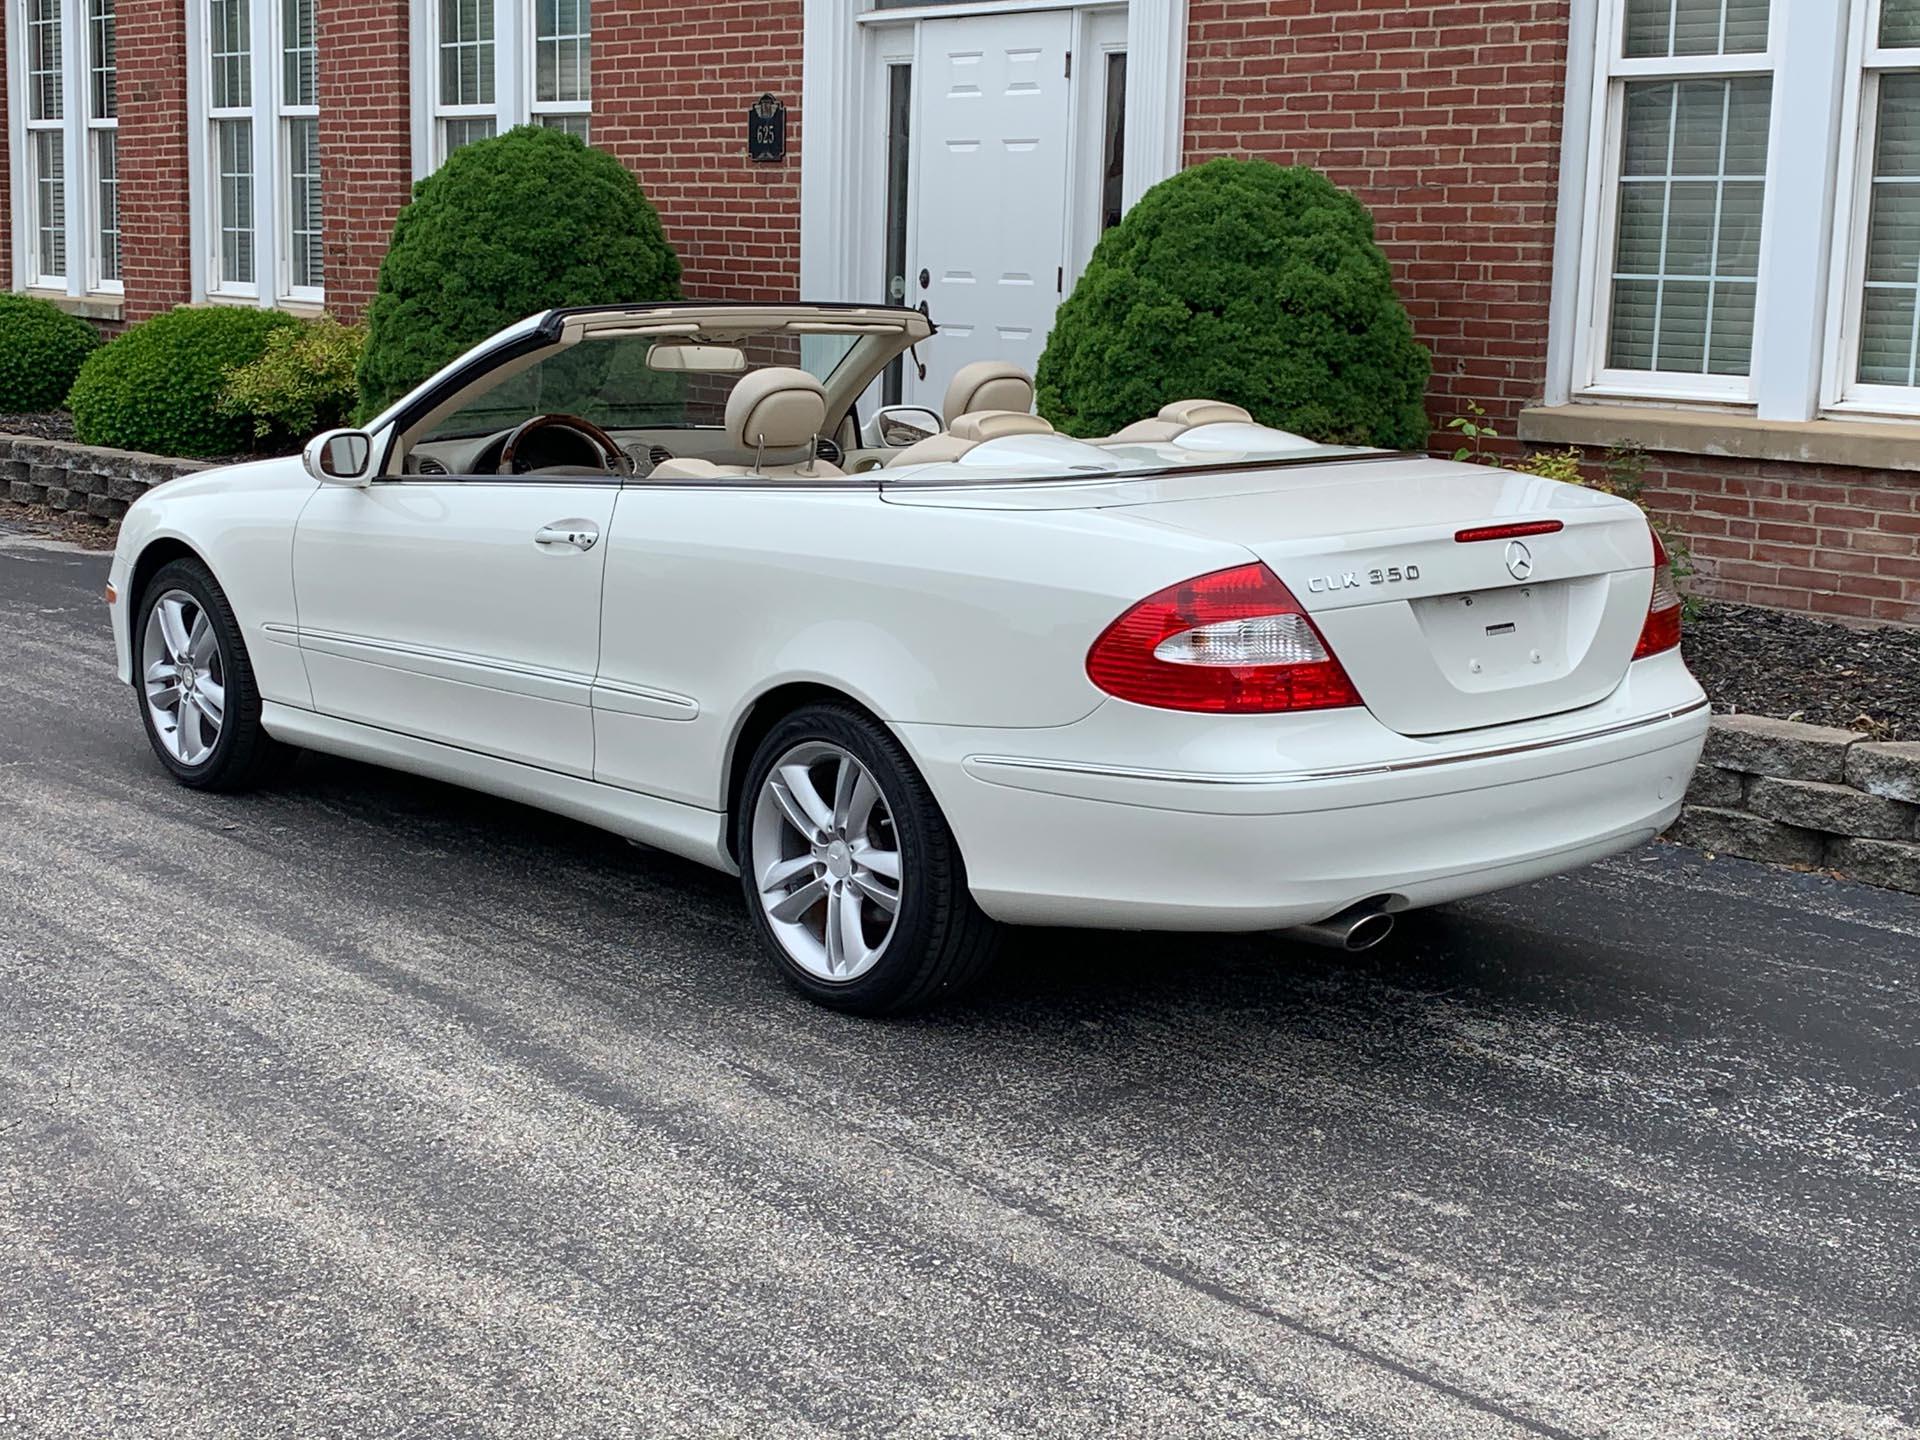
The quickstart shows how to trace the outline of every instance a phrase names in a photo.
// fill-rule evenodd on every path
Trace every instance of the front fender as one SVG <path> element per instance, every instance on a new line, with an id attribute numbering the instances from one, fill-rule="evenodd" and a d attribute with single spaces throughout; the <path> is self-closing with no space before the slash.
<path id="1" fill-rule="evenodd" d="M 133 683 L 134 626 L 142 597 L 134 591 L 151 567 L 142 564 L 157 544 L 191 553 L 207 566 L 235 611 L 262 699 L 311 709 L 312 694 L 296 639 L 297 609 L 292 583 L 292 545 L 299 514 L 318 487 L 294 457 L 210 470 L 160 484 L 134 503 L 123 520 L 109 579 L 117 594 L 112 617 L 117 671 L 123 682 Z"/>

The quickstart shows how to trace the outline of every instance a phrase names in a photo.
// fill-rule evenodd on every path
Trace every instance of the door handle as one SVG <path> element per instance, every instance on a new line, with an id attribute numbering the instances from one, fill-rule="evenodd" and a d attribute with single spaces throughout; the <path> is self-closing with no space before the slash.
<path id="1" fill-rule="evenodd" d="M 543 547 L 566 546 L 583 552 L 590 550 L 600 538 L 600 531 L 591 522 L 583 520 L 564 520 L 544 526 L 534 535 L 534 543 Z"/>

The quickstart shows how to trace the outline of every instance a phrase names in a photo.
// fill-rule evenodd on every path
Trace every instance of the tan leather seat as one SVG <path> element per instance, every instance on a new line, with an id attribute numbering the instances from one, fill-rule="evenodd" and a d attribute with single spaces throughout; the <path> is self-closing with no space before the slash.
<path id="1" fill-rule="evenodd" d="M 954 461 L 960 458 L 976 446 L 989 440 L 1020 434 L 1052 434 L 1055 428 L 1043 418 L 1030 413 L 989 409 L 952 417 L 947 431 L 916 443 L 887 460 L 887 468 Z"/>
<path id="2" fill-rule="evenodd" d="M 723 417 L 728 446 L 756 456 L 755 464 L 724 465 L 693 458 L 672 458 L 655 467 L 649 479 L 699 479 L 719 477 L 759 476 L 771 478 L 844 475 L 838 467 L 810 457 L 794 463 L 765 464 L 765 453 L 788 454 L 803 448 L 810 453 L 826 422 L 826 398 L 820 382 L 806 371 L 788 367 L 771 367 L 745 374 L 729 393 Z"/>
<path id="3" fill-rule="evenodd" d="M 1252 416 L 1243 408 L 1229 403 L 1202 399 L 1175 401 L 1163 406 L 1154 418 L 1132 423 L 1096 444 L 1155 443 L 1170 441 L 1189 430 L 1202 425 L 1225 423 L 1252 423 Z"/>
<path id="4" fill-rule="evenodd" d="M 1035 389 L 1033 378 L 1017 366 L 1005 361 L 981 360 L 961 367 L 950 381 L 943 403 L 943 420 L 949 431 L 960 416 L 986 411 L 1029 412 L 1033 408 Z"/>

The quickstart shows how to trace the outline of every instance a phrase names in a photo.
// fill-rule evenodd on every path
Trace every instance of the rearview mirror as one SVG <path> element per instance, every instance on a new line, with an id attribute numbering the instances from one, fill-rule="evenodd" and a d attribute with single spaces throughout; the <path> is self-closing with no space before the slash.
<path id="1" fill-rule="evenodd" d="M 862 426 L 862 444 L 868 448 L 902 448 L 942 432 L 942 419 L 937 413 L 925 407 L 910 405 L 883 406 Z"/>
<path id="2" fill-rule="evenodd" d="M 747 360 L 743 351 L 735 347 L 689 343 L 662 343 L 652 345 L 647 354 L 647 365 L 650 370 L 678 373 L 714 373 L 735 374 L 747 370 Z"/>
<path id="3" fill-rule="evenodd" d="M 373 440 L 365 431 L 338 429 L 322 433 L 308 442 L 302 453 L 303 464 L 308 473 L 324 485 L 364 486 L 368 482 Z"/>

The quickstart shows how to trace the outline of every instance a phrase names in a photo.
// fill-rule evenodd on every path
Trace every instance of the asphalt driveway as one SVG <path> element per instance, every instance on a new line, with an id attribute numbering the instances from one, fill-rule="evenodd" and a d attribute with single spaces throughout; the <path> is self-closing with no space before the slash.
<path id="1" fill-rule="evenodd" d="M 1024 935 L 985 993 L 958 1010 L 881 1025 L 823 1014 L 777 989 L 758 963 L 732 882 L 570 823 L 354 764 L 313 760 L 273 793 L 218 799 L 176 789 L 148 756 L 129 695 L 113 680 L 97 557 L 0 534 L 0 1434 L 31 1436 L 1645 1436 L 1910 1436 L 1920 1421 L 1920 901 L 1663 847 L 1416 921 L 1403 944 L 1356 959 L 1271 940 Z"/>

